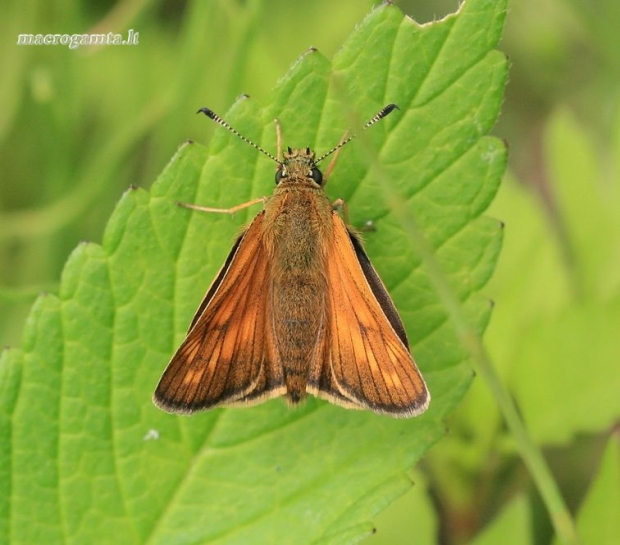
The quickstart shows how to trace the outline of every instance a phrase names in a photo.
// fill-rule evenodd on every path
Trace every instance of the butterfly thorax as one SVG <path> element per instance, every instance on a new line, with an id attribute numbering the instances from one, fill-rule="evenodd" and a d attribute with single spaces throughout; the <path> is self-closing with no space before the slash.
<path id="1" fill-rule="evenodd" d="M 273 327 L 276 355 L 284 371 L 288 397 L 294 404 L 305 396 L 307 380 L 312 367 L 322 356 L 316 352 L 324 344 L 320 341 L 325 332 L 325 297 L 326 289 L 325 266 L 326 250 L 333 236 L 332 221 L 332 206 L 322 187 L 322 177 L 314 162 L 314 155 L 309 149 L 289 150 L 277 175 L 278 186 L 266 205 L 264 222 L 265 228 L 264 243 L 271 258 L 272 275 L 269 317 Z"/>

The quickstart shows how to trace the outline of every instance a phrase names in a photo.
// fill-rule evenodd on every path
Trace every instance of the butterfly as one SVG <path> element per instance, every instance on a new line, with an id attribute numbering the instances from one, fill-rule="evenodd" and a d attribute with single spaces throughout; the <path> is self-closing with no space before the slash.
<path id="1" fill-rule="evenodd" d="M 256 200 L 225 210 L 189 205 L 185 207 L 211 212 L 232 212 L 259 202 L 264 202 L 264 207 L 237 240 L 195 314 L 186 337 L 167 366 L 154 393 L 154 403 L 164 411 L 188 414 L 217 407 L 250 406 L 283 395 L 293 406 L 310 394 L 349 409 L 364 409 L 396 417 L 412 417 L 426 411 L 431 396 L 410 353 L 405 327 L 385 287 L 366 254 L 358 234 L 346 224 L 323 190 L 334 161 L 323 175 L 316 164 L 354 138 L 350 136 L 317 160 L 310 148 L 288 149 L 280 159 L 281 138 L 278 124 L 278 157 L 273 156 L 244 137 L 210 109 L 198 110 L 277 162 L 275 191 L 271 197 Z M 363 127 L 369 127 L 398 107 L 390 103 Z"/>

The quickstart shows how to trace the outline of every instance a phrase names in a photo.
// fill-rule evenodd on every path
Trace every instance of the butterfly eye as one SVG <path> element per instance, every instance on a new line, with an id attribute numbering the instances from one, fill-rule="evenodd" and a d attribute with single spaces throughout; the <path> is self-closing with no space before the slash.
<path id="1" fill-rule="evenodd" d="M 313 167 L 310 172 L 310 177 L 320 186 L 322 185 L 323 177 L 321 172 L 318 168 L 314 167 Z"/>
<path id="2" fill-rule="evenodd" d="M 276 185 L 279 184 L 282 179 L 286 177 L 286 173 L 284 169 L 285 168 L 280 168 L 276 171 L 275 176 L 275 181 Z"/>

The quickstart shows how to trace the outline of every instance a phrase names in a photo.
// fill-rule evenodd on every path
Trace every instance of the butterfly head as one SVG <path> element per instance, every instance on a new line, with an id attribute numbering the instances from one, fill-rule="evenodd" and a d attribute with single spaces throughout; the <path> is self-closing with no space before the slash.
<path id="1" fill-rule="evenodd" d="M 321 188 L 323 184 L 323 176 L 316 164 L 314 152 L 307 148 L 292 149 L 289 147 L 284 154 L 284 160 L 280 163 L 275 175 L 276 184 L 285 183 L 306 183 L 309 181 Z"/>

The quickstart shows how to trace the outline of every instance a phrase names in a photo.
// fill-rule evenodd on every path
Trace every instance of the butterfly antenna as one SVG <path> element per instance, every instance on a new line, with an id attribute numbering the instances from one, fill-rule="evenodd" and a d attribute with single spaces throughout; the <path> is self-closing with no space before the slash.
<path id="1" fill-rule="evenodd" d="M 388 104 L 374 116 L 363 126 L 362 131 L 367 129 L 388 115 L 393 111 L 400 108 L 395 104 Z M 353 134 L 341 142 L 336 146 L 316 160 L 315 165 L 324 159 L 341 148 L 349 142 L 355 138 L 356 138 L 357 134 Z"/>
<path id="2" fill-rule="evenodd" d="M 202 113 L 214 121 L 221 126 L 225 128 L 244 141 L 259 151 L 273 160 L 277 163 L 281 165 L 281 161 L 258 145 L 253 142 L 240 133 L 213 111 L 207 108 L 200 108 L 197 113 Z"/>

